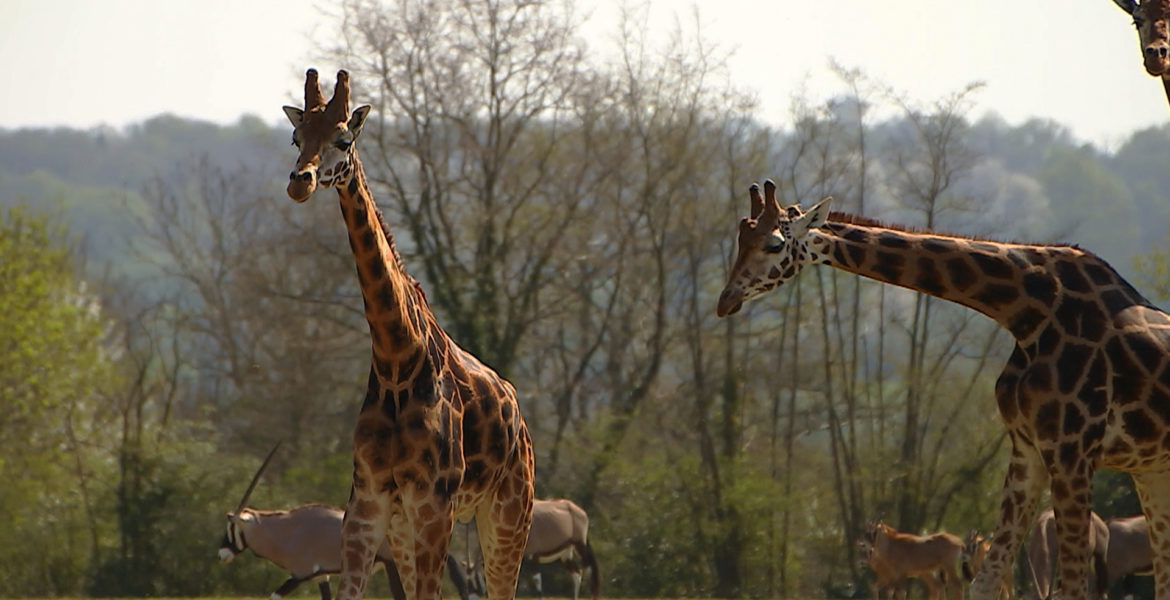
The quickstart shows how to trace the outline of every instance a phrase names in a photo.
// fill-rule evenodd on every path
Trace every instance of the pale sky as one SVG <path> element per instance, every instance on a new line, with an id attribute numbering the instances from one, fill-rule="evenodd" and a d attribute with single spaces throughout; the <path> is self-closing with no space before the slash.
<path id="1" fill-rule="evenodd" d="M 1160 83 L 1145 74 L 1131 20 L 1109 0 L 959 0 L 948 2 L 913 0 L 655 0 L 650 28 L 673 29 L 677 13 L 685 26 L 691 23 L 691 6 L 699 9 L 705 41 L 734 52 L 729 63 L 733 83 L 760 96 L 762 118 L 773 125 L 785 124 L 793 96 L 802 92 L 814 101 L 845 91 L 828 67 L 831 58 L 901 92 L 925 104 L 979 79 L 987 84 L 975 97 L 974 118 L 993 110 L 1015 125 L 1035 116 L 1066 124 L 1079 139 L 1113 147 L 1136 129 L 1170 122 L 1170 111 Z M 283 119 L 280 106 L 298 99 L 305 68 L 315 65 L 329 81 L 338 67 L 313 60 L 316 38 L 330 35 L 333 24 L 318 13 L 319 0 L 0 0 L 0 58 L 5 80 L 0 89 L 0 127 L 127 125 L 165 112 L 227 124 L 248 113 L 275 124 Z M 621 0 L 577 0 L 578 11 L 594 11 L 587 32 L 592 47 L 603 53 Z"/>

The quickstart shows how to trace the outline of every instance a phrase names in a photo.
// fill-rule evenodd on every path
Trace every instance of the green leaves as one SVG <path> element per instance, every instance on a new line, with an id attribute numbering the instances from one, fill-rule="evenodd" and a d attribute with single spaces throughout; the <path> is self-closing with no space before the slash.
<path id="1" fill-rule="evenodd" d="M 87 542 L 86 488 L 98 465 L 81 456 L 79 447 L 99 433 L 94 416 L 100 412 L 102 387 L 110 381 L 110 354 L 104 349 L 105 323 L 98 300 L 77 277 L 65 229 L 54 220 L 17 208 L 5 209 L 0 220 L 0 407 L 0 446 L 5 449 L 0 468 L 0 540 L 22 539 L 26 545 L 45 549 L 39 561 L 26 561 L 27 553 L 10 544 L 0 544 L 0 595 L 11 593 L 56 594 L 75 590 L 73 584 L 87 567 L 88 551 L 94 544 Z M 75 537 L 74 543 L 61 543 Z"/>

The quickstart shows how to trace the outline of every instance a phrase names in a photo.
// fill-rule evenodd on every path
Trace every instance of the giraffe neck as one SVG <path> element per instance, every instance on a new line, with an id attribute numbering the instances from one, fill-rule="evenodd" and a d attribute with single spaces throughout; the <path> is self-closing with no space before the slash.
<path id="1" fill-rule="evenodd" d="M 413 376 L 420 354 L 425 351 L 430 333 L 429 309 L 416 281 L 406 272 L 395 247 L 393 238 L 373 199 L 360 161 L 355 151 L 352 161 L 353 170 L 348 181 L 337 183 L 340 205 L 355 261 L 373 348 L 374 371 L 384 380 L 403 383 Z"/>
<path id="2" fill-rule="evenodd" d="M 989 316 L 1025 345 L 1055 320 L 1066 330 L 1084 331 L 1090 319 L 1085 316 L 1099 313 L 1103 323 L 1106 312 L 1115 312 L 1136 304 L 1149 304 L 1101 258 L 1072 246 L 1042 246 L 977 240 L 929 232 L 904 231 L 868 222 L 860 218 L 835 212 L 824 226 L 811 232 L 805 249 L 813 261 L 963 305 Z"/>

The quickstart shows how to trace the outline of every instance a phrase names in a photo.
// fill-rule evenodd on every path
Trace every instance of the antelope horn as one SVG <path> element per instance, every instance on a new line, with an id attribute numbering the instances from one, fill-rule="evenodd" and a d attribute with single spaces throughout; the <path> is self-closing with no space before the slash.
<path id="1" fill-rule="evenodd" d="M 776 185 L 770 178 L 764 182 L 764 199 L 763 208 L 764 212 L 771 212 L 778 216 L 782 213 L 781 208 L 776 198 Z"/>
<path id="2" fill-rule="evenodd" d="M 317 70 L 311 68 L 306 71 L 305 92 L 305 112 L 308 112 L 326 103 L 322 93 L 319 83 Z"/>
<path id="3" fill-rule="evenodd" d="M 764 201 L 760 194 L 760 188 L 757 183 L 753 182 L 749 188 L 750 203 L 751 209 L 750 216 L 754 219 L 759 218 L 764 206 Z"/>
<path id="4" fill-rule="evenodd" d="M 345 70 L 338 71 L 333 95 L 328 104 L 326 111 L 332 119 L 338 122 L 345 120 L 350 112 L 348 107 L 350 92 L 349 73 Z"/>
<path id="5" fill-rule="evenodd" d="M 269 453 L 260 467 L 254 475 L 235 512 L 238 516 L 247 503 L 256 485 L 265 469 L 282 443 L 278 441 Z"/>

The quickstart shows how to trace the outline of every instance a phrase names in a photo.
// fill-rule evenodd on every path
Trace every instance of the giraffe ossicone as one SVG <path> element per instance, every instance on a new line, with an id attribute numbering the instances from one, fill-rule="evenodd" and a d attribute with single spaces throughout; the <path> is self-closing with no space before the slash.
<path id="1" fill-rule="evenodd" d="M 822 264 L 961 304 L 987 315 L 1015 337 L 1015 347 L 995 386 L 996 403 L 1013 447 L 1004 483 L 998 522 L 985 562 L 972 587 L 973 599 L 993 599 L 1009 576 L 1017 550 L 1033 519 L 1044 489 L 1051 491 L 1060 549 L 1059 576 L 1061 597 L 1068 600 L 1088 600 L 1091 479 L 1096 468 L 1111 468 L 1132 474 L 1149 525 L 1158 600 L 1170 600 L 1170 316 L 1150 303 L 1101 258 L 1074 246 L 1021 244 L 969 238 L 889 225 L 855 215 L 829 211 L 829 197 L 805 212 L 794 206 L 780 207 L 774 183 L 768 181 L 763 198 L 754 184 L 749 190 L 751 214 L 739 223 L 737 254 L 715 311 L 721 317 L 738 311 L 744 302 L 786 282 L 808 264 Z"/>
<path id="2" fill-rule="evenodd" d="M 304 203 L 318 187 L 335 187 L 354 257 L 371 337 L 372 357 L 366 394 L 353 431 L 353 468 L 351 492 L 343 526 L 342 569 L 338 600 L 352 600 L 362 597 L 378 546 L 387 540 L 408 600 L 440 598 L 440 582 L 454 520 L 476 519 L 488 593 L 493 600 L 513 599 L 531 519 L 533 499 L 533 449 L 513 385 L 452 341 L 436 321 L 418 282 L 405 271 L 389 228 L 375 203 L 356 148 L 370 106 L 349 111 L 350 82 L 348 72 L 339 71 L 332 98 L 325 102 L 315 69 L 306 72 L 304 108 L 283 108 L 294 128 L 293 141 L 300 150 L 286 190 L 291 199 Z"/>

